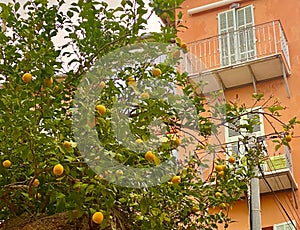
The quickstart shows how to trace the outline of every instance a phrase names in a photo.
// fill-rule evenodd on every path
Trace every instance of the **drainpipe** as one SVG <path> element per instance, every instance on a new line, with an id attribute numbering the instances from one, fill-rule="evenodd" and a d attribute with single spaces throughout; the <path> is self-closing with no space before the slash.
<path id="1" fill-rule="evenodd" d="M 188 10 L 189 15 L 191 15 L 205 11 L 217 8 L 228 5 L 232 3 L 237 3 L 245 0 L 223 0 L 221 1 L 220 1 L 204 5 L 194 8 Z"/>
<path id="2" fill-rule="evenodd" d="M 262 229 L 261 220 L 261 216 L 260 197 L 259 181 L 258 174 L 258 166 L 256 166 L 255 171 L 255 173 L 256 177 L 251 179 L 250 186 L 250 229 L 253 230 L 260 230 Z"/>

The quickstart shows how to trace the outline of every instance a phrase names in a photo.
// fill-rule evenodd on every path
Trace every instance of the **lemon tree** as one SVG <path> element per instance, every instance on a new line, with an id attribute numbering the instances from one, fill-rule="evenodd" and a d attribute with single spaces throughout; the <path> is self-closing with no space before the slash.
<path id="1" fill-rule="evenodd" d="M 0 218 L 8 230 L 26 225 L 36 229 L 55 229 L 59 227 L 74 229 L 216 229 L 220 225 L 227 227 L 231 221 L 228 215 L 231 206 L 244 192 L 254 174 L 254 167 L 261 162 L 263 147 L 258 143 L 246 152 L 247 164 L 242 164 L 239 156 L 228 152 L 225 143 L 209 144 L 210 137 L 218 134 L 219 128 L 242 117 L 249 110 L 234 103 L 218 103 L 208 109 L 207 99 L 202 95 L 197 94 L 197 88 L 190 83 L 186 73 L 178 72 L 174 66 L 187 51 L 187 44 L 176 37 L 178 30 L 184 28 L 180 21 L 182 13 L 175 14 L 175 8 L 179 7 L 182 0 L 159 1 L 153 0 L 148 9 L 142 0 L 122 0 L 118 7 L 110 8 L 106 2 L 87 0 L 74 1 L 67 7 L 64 0 L 59 0 L 51 4 L 46 0 L 33 0 L 22 3 L 15 1 L 0 4 L 1 29 L 0 34 L 0 129 Z M 168 52 L 165 56 L 158 54 L 155 45 L 148 57 L 141 53 L 142 59 L 120 69 L 112 74 L 112 68 L 97 68 L 97 61 L 123 47 L 139 47 L 121 54 L 125 56 L 138 51 L 148 42 L 168 44 Z M 162 182 L 147 186 L 150 176 L 146 174 L 138 177 L 139 186 L 129 179 L 131 175 L 123 168 L 115 168 L 111 162 L 116 162 L 126 168 L 141 169 L 155 169 L 168 162 L 167 170 L 160 170 L 156 176 Z M 83 135 L 84 141 L 76 140 L 72 124 L 79 110 L 92 108 L 92 113 L 80 114 L 79 125 L 97 135 L 97 143 Z M 275 140 L 278 148 L 292 141 L 291 130 L 298 121 L 294 118 L 285 124 L 275 119 L 283 129 L 283 136 Z M 144 34 L 148 18 L 153 12 L 162 19 L 161 33 Z M 73 97 L 80 89 L 87 98 L 97 92 L 97 100 L 81 104 Z M 283 107 L 276 102 L 267 107 L 263 102 L 268 116 L 276 118 Z M 253 126 L 258 122 L 255 116 L 248 119 L 248 123 L 236 126 L 237 130 L 242 129 L 253 130 Z M 91 84 L 86 77 L 92 74 L 112 77 L 99 79 L 98 84 Z M 155 54 L 166 59 L 165 63 L 157 63 L 155 58 L 150 60 Z M 116 108 L 124 111 L 126 118 L 119 117 Z M 262 95 L 253 95 L 256 102 L 262 101 Z M 118 127 L 128 127 L 129 133 L 119 131 Z M 203 154 L 212 156 L 211 161 L 204 161 Z M 83 143 L 89 147 L 86 152 L 79 148 Z M 43 219 L 45 215 L 55 220 L 50 223 Z M 212 118 L 222 115 L 217 124 Z M 118 56 L 110 56 L 112 65 Z M 150 82 L 143 89 L 140 82 Z M 120 181 L 126 182 L 129 186 L 121 186 Z M 190 127 L 182 125 L 188 120 Z M 250 141 L 246 135 L 242 142 Z M 231 156 L 228 160 L 221 154 Z M 191 110 L 184 105 L 193 105 Z M 118 103 L 118 99 L 128 103 Z M 86 81 L 82 90 L 82 81 Z M 193 116 L 191 111 L 197 111 Z"/>

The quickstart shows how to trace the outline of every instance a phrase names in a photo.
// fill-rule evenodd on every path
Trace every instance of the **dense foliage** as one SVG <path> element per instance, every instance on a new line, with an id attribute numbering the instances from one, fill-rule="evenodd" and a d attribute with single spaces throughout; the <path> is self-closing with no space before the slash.
<path id="1" fill-rule="evenodd" d="M 210 137 L 221 133 L 220 128 L 231 122 L 237 131 L 242 130 L 253 131 L 253 126 L 259 122 L 258 113 L 275 119 L 287 134 L 297 121 L 293 119 L 286 125 L 276 120 L 282 107 L 276 102 L 269 105 L 264 101 L 262 109 L 269 114 L 232 103 L 218 102 L 211 106 L 203 95 L 198 95 L 194 86 L 188 81 L 187 74 L 175 71 L 174 65 L 187 50 L 186 45 L 176 37 L 177 28 L 185 28 L 180 23 L 181 12 L 176 17 L 175 12 L 182 0 L 153 0 L 149 10 L 142 0 L 123 0 L 118 8 L 112 9 L 104 2 L 89 0 L 80 0 L 64 10 L 65 0 L 58 0 L 56 4 L 51 4 L 46 0 L 31 0 L 22 5 L 16 0 L 7 4 L 0 3 L 2 26 L 0 33 L 0 74 L 3 84 L 0 94 L 0 159 L 2 163 L 0 167 L 0 218 L 5 220 L 42 214 L 50 215 L 76 210 L 73 218 L 87 217 L 85 225 L 102 229 L 215 229 L 220 224 L 227 227 L 230 222 L 228 214 L 232 204 L 242 196 L 254 174 L 254 168 L 262 159 L 263 147 L 259 141 L 254 141 L 251 148 L 247 149 L 242 160 L 238 154 L 229 153 L 225 143 L 210 144 Z M 103 59 L 129 45 L 141 48 L 149 43 L 148 47 L 156 47 L 160 44 L 167 44 L 166 52 L 170 62 L 158 63 L 148 61 L 162 55 L 161 50 L 156 51 L 143 61 L 111 71 L 112 66 L 102 67 Z M 181 170 L 173 170 L 155 186 L 137 186 L 136 181 L 125 179 L 131 175 L 120 169 L 111 169 L 100 164 L 105 154 L 121 164 L 138 168 L 155 168 L 168 160 L 172 167 L 179 165 Z M 96 155 L 85 156 L 79 148 L 80 142 L 74 137 L 73 116 L 79 115 L 81 128 L 97 131 L 102 150 Z M 123 108 L 131 133 L 122 143 L 117 139 L 113 127 L 122 126 L 122 119 L 116 119 L 116 100 L 130 101 L 129 106 Z M 98 96 L 92 107 L 100 105 L 91 117 L 77 111 L 90 111 L 92 104 L 73 103 L 74 96 L 83 85 L 89 99 L 89 95 Z M 143 34 L 150 10 L 162 18 L 162 33 Z M 90 83 L 80 83 L 88 74 L 95 75 L 100 67 L 104 77 Z M 180 123 L 180 115 L 174 107 L 188 112 L 183 119 L 192 120 L 192 126 L 186 127 Z M 152 132 L 149 126 L 158 120 L 164 125 L 164 131 Z M 235 124 L 246 112 L 254 115 L 241 125 Z M 176 149 L 185 156 L 192 155 L 187 159 L 181 157 L 178 163 L 173 155 Z M 185 99 L 192 104 L 196 115 L 189 114 Z M 81 136 L 90 147 L 96 143 L 89 142 L 89 131 Z M 102 168 L 98 172 L 91 164 L 98 161 Z M 284 139 L 277 139 L 278 147 L 289 142 Z M 263 101 L 262 95 L 253 95 L 255 102 Z M 246 134 L 242 141 L 246 147 L 250 137 Z M 103 223 L 100 215 L 92 217 L 95 212 L 103 212 Z M 173 94 L 175 84 L 180 92 L 177 96 Z M 125 142 L 132 143 L 138 150 L 133 150 Z M 121 186 L 120 181 L 126 181 L 127 186 Z M 158 145 L 151 147 L 152 140 Z M 145 176 L 139 183 L 149 179 Z M 193 126 L 193 133 L 187 132 Z M 167 83 L 161 88 L 161 82 Z"/>

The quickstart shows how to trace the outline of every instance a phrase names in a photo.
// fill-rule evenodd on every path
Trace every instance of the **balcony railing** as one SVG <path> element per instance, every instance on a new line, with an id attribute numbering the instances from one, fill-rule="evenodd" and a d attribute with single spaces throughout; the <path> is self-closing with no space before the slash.
<path id="1" fill-rule="evenodd" d="M 264 172 L 264 176 L 272 188 L 273 191 L 287 190 L 291 190 L 293 191 L 299 188 L 298 187 L 298 186 L 293 175 L 293 167 L 292 162 L 291 151 L 289 147 L 285 146 L 284 149 L 284 153 L 279 155 L 271 156 L 266 161 L 264 165 L 263 166 Z M 260 185 L 260 189 L 261 193 L 266 193 L 271 192 L 271 191 L 264 181 L 261 175 Z"/>
<path id="2" fill-rule="evenodd" d="M 276 55 L 281 55 L 289 73 L 290 67 L 290 62 L 287 39 L 281 24 L 279 20 L 273 21 L 237 30 L 212 37 L 192 42 L 188 44 L 189 52 L 185 54 L 180 67 L 181 71 L 186 71 L 189 75 L 198 74 L 204 71 L 214 70 L 220 68 L 227 67 L 261 59 L 264 58 Z"/>
<path id="3" fill-rule="evenodd" d="M 293 174 L 293 170 L 291 154 L 290 150 L 286 145 L 284 148 L 284 154 L 277 155 L 273 156 L 270 156 L 268 160 L 266 161 L 265 166 L 264 168 L 266 172 L 276 171 L 282 169 L 289 169 L 292 174 Z"/>

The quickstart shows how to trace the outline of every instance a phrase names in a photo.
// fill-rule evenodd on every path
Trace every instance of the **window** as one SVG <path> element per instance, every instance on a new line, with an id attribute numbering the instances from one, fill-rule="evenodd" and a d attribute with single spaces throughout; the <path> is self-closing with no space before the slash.
<path id="1" fill-rule="evenodd" d="M 243 155 L 245 151 L 245 147 L 247 147 L 238 139 L 242 139 L 246 134 L 252 135 L 256 137 L 265 135 L 264 134 L 263 116 L 260 114 L 247 114 L 243 116 L 240 119 L 235 122 L 235 125 L 232 124 L 228 124 L 228 127 L 225 128 L 225 137 L 226 143 L 231 143 L 227 145 L 230 153 L 235 154 Z M 239 131 L 235 129 L 236 125 L 240 125 L 247 124 L 246 118 L 247 119 L 251 117 L 253 118 L 255 115 L 257 122 L 258 123 L 253 126 L 253 132 L 251 133 L 247 133 L 246 130 L 241 129 Z M 250 110 L 255 111 L 263 111 L 259 108 L 253 108 Z M 251 143 L 249 143 L 248 146 L 251 146 Z"/>
<path id="2" fill-rule="evenodd" d="M 293 220 L 292 222 L 288 222 L 277 224 L 274 225 L 274 230 L 296 230 L 295 225 L 296 227 L 296 222 Z"/>
<path id="3" fill-rule="evenodd" d="M 256 54 L 255 40 L 254 21 L 253 5 L 252 5 L 238 9 L 232 9 L 218 14 L 219 39 L 220 57 L 220 65 L 225 66 L 249 60 L 255 58 Z"/>
<path id="4" fill-rule="evenodd" d="M 271 227 L 263 227 L 262 230 L 274 230 L 273 227 L 274 226 L 269 226 Z"/>

